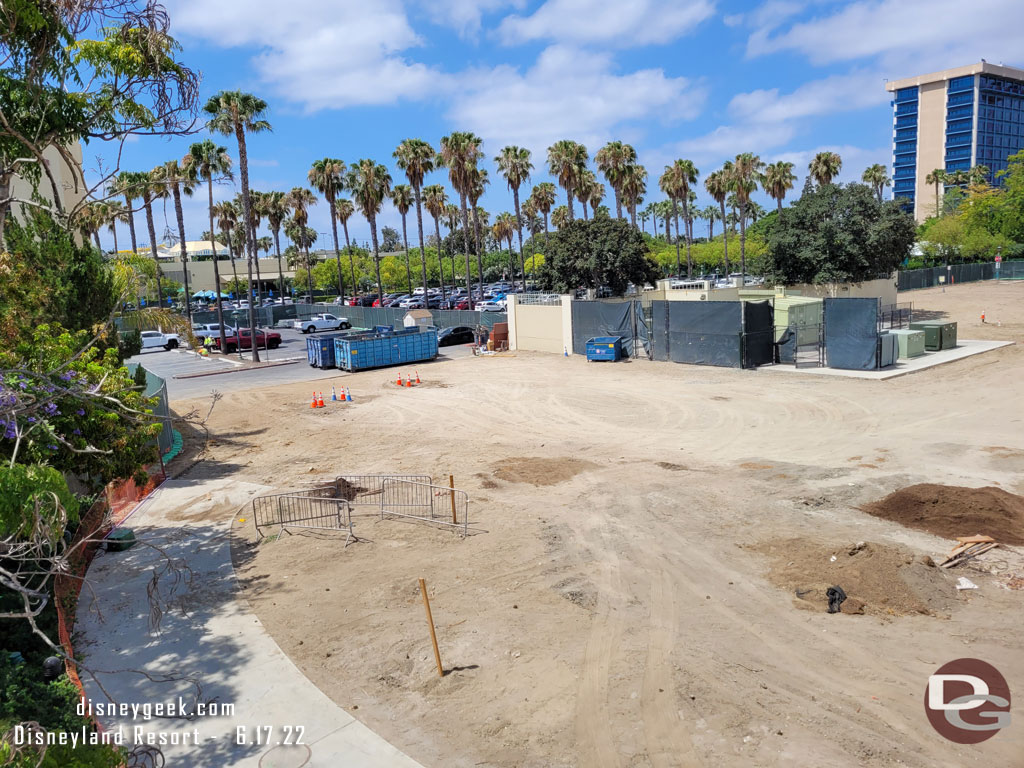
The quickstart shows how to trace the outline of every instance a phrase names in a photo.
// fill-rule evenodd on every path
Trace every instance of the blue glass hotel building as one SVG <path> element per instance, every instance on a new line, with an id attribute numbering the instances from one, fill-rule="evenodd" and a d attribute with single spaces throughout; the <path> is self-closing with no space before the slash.
<path id="1" fill-rule="evenodd" d="M 935 214 L 935 189 L 924 180 L 935 168 L 953 172 L 982 164 L 991 170 L 990 183 L 1000 184 L 997 172 L 1006 168 L 1008 157 L 1024 148 L 1024 70 L 983 62 L 977 64 L 888 82 L 885 87 L 892 95 L 893 121 L 893 197 L 904 200 L 919 222 Z"/>

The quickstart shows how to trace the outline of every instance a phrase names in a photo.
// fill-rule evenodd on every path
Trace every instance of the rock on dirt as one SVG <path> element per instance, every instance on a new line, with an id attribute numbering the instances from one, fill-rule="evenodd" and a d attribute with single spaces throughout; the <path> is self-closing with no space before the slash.
<path id="1" fill-rule="evenodd" d="M 918 484 L 901 489 L 878 501 L 863 506 L 862 510 L 872 515 L 950 539 L 960 536 L 987 535 L 1004 544 L 1017 545 L 1024 544 L 1024 498 L 995 487 L 972 488 L 934 484 Z"/>

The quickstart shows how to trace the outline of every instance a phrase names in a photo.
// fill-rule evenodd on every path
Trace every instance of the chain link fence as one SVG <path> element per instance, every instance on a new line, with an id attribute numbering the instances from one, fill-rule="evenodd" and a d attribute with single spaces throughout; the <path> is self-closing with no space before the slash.
<path id="1" fill-rule="evenodd" d="M 1000 262 L 998 270 L 996 262 L 951 265 L 912 270 L 905 270 L 897 272 L 897 287 L 899 291 L 921 289 L 940 285 L 940 277 L 946 277 L 946 284 L 954 284 L 996 279 L 1024 279 L 1024 260 Z"/>

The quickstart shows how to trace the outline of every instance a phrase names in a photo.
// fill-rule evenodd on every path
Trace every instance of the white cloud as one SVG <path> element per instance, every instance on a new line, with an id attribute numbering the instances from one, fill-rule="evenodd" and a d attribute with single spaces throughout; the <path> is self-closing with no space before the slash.
<path id="1" fill-rule="evenodd" d="M 542 52 L 533 66 L 524 71 L 509 65 L 467 73 L 460 80 L 460 87 L 453 91 L 453 101 L 448 116 L 454 124 L 465 127 L 481 135 L 496 148 L 508 142 L 522 144 L 540 153 L 554 140 L 569 137 L 586 144 L 591 151 L 610 137 L 613 130 L 620 133 L 636 122 L 654 119 L 680 120 L 695 117 L 706 98 L 705 89 L 684 78 L 670 78 L 659 68 L 620 74 L 614 72 L 611 57 L 562 46 L 551 46 Z"/>
<path id="2" fill-rule="evenodd" d="M 408 61 L 401 53 L 422 43 L 410 25 L 399 0 L 376 0 L 372 3 L 339 3 L 328 0 L 292 0 L 284 10 L 277 0 L 168 0 L 175 32 L 188 34 L 222 47 L 249 46 L 261 51 L 252 61 L 258 76 L 281 96 L 302 104 L 310 111 L 331 107 L 388 104 L 402 98 L 423 98 L 444 76 L 421 63 Z"/>
<path id="3" fill-rule="evenodd" d="M 628 47 L 652 44 L 664 44 L 692 31 L 696 26 L 714 14 L 714 0 L 633 0 L 627 3 L 620 0 L 548 0 L 530 16 L 511 15 L 505 18 L 498 29 L 498 35 L 505 44 L 516 44 L 539 40 L 551 40 L 566 44 L 601 44 L 613 47 Z"/>
<path id="4" fill-rule="evenodd" d="M 871 165 L 878 163 L 888 168 L 892 158 L 891 147 L 865 148 L 852 145 L 831 145 L 827 144 L 804 150 L 785 151 L 761 158 L 768 162 L 785 161 L 794 163 L 794 173 L 798 176 L 797 189 L 803 183 L 808 171 L 808 165 L 816 154 L 823 151 L 830 151 L 838 153 L 842 160 L 842 168 L 836 180 L 844 183 L 860 181 L 864 170 Z"/>
<path id="5" fill-rule="evenodd" d="M 917 55 L 924 55 L 945 67 L 967 64 L 985 57 L 992 61 L 1005 60 L 1010 61 L 1019 56 L 1024 40 L 1024 4 L 1017 0 L 978 0 L 966 5 L 960 0 L 862 0 L 844 5 L 835 13 L 794 24 L 786 30 L 773 36 L 762 29 L 754 32 L 748 42 L 747 55 L 754 56 L 783 51 L 794 51 L 806 55 L 813 63 L 822 64 L 882 55 L 898 61 L 905 61 L 918 72 L 926 71 Z M 762 27 L 776 24 L 767 21 Z"/>
<path id="6" fill-rule="evenodd" d="M 711 165 L 718 165 L 742 152 L 752 152 L 763 156 L 768 151 L 786 144 L 796 135 L 795 127 L 790 123 L 769 123 L 763 124 L 723 125 L 702 136 L 677 143 L 671 149 L 670 154 L 675 157 L 685 157 L 691 159 L 700 167 Z"/>
<path id="7" fill-rule="evenodd" d="M 481 28 L 483 15 L 508 7 L 521 8 L 526 0 L 433 0 L 422 5 L 421 10 L 435 23 L 453 28 L 463 37 L 472 37 L 478 34 Z"/>
<path id="8" fill-rule="evenodd" d="M 781 95 L 777 88 L 737 94 L 729 102 L 729 112 L 738 119 L 762 122 L 778 122 L 860 109 L 884 104 L 889 98 L 882 78 L 878 73 L 855 72 L 844 75 L 836 75 L 805 83 L 790 93 Z"/>

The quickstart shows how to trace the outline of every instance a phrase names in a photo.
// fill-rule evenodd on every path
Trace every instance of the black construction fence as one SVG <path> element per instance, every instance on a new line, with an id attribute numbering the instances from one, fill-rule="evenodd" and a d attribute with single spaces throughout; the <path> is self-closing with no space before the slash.
<path id="1" fill-rule="evenodd" d="M 994 262 L 958 264 L 911 270 L 905 270 L 897 272 L 897 287 L 899 291 L 905 291 L 931 287 L 941 285 L 939 277 L 945 277 L 948 285 L 970 282 L 998 279 L 1024 279 L 1024 260 L 1001 261 L 998 271 Z"/>

